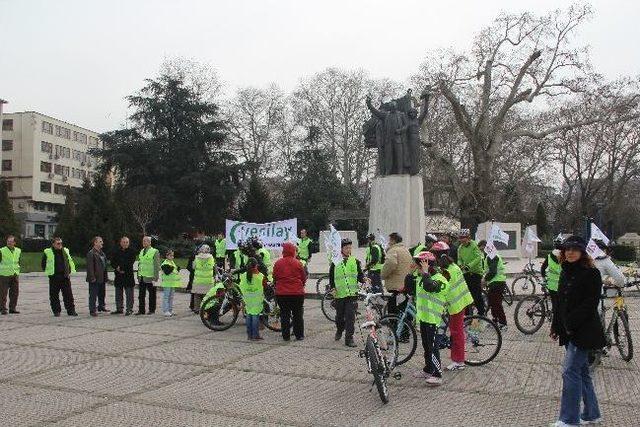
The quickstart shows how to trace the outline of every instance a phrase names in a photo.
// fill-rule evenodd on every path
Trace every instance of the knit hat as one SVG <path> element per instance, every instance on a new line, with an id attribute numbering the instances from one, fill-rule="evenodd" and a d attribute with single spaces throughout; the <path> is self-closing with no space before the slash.
<path id="1" fill-rule="evenodd" d="M 567 249 L 572 248 L 580 250 L 582 252 L 586 252 L 586 247 L 587 245 L 585 240 L 581 236 L 572 235 L 565 239 L 562 245 L 562 249 L 566 250 Z"/>

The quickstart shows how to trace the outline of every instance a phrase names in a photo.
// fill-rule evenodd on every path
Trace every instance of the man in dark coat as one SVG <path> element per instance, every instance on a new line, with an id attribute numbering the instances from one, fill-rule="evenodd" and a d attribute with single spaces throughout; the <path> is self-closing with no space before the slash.
<path id="1" fill-rule="evenodd" d="M 116 315 L 125 313 L 126 316 L 132 315 L 133 310 L 135 281 L 133 267 L 136 257 L 136 252 L 130 246 L 130 241 L 127 236 L 123 236 L 120 240 L 119 246 L 114 253 L 111 261 L 111 265 L 114 270 L 115 276 L 114 282 L 116 310 L 110 313 Z M 124 304 L 126 298 L 126 312 L 124 312 Z"/>

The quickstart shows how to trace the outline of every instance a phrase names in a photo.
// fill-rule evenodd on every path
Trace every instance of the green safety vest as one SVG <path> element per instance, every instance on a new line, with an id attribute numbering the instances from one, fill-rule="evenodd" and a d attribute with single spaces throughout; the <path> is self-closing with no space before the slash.
<path id="1" fill-rule="evenodd" d="M 461 267 L 466 266 L 469 272 L 477 274 L 482 275 L 484 271 L 483 268 L 483 255 L 477 245 L 475 241 L 471 240 L 467 246 L 461 244 L 458 248 L 458 263 Z"/>
<path id="2" fill-rule="evenodd" d="M 226 241 L 225 239 L 215 240 L 215 250 L 216 258 L 225 258 L 226 254 Z"/>
<path id="3" fill-rule="evenodd" d="M 473 298 L 469 291 L 467 284 L 462 271 L 458 265 L 453 263 L 447 267 L 450 277 L 449 283 L 450 285 L 447 292 L 446 299 L 448 306 L 448 314 L 455 314 L 459 313 L 469 305 L 473 303 Z"/>
<path id="4" fill-rule="evenodd" d="M 422 284 L 422 275 L 418 276 L 416 280 L 416 318 L 422 322 L 436 325 L 440 324 L 442 316 L 444 312 L 446 304 L 446 298 L 449 284 L 446 278 L 441 273 L 437 273 L 431 276 L 431 279 L 441 284 L 441 290 L 438 292 L 428 292 L 423 289 Z"/>
<path id="5" fill-rule="evenodd" d="M 310 254 L 310 249 L 309 247 L 312 242 L 312 241 L 309 237 L 302 239 L 299 240 L 297 245 L 298 251 L 298 257 L 303 260 L 307 260 L 309 258 Z"/>
<path id="6" fill-rule="evenodd" d="M 256 253 L 261 256 L 264 263 L 267 268 L 270 269 L 271 265 L 271 255 L 269 250 L 263 247 L 259 249 Z"/>
<path id="7" fill-rule="evenodd" d="M 160 278 L 161 278 L 161 282 L 160 286 L 162 287 L 175 288 L 182 287 L 181 277 L 179 273 L 176 265 L 174 261 L 172 260 L 165 259 L 161 265 L 169 265 L 173 267 L 173 271 L 168 275 L 161 271 Z"/>
<path id="8" fill-rule="evenodd" d="M 140 277 L 151 278 L 155 278 L 155 272 L 154 263 L 155 255 L 158 251 L 154 247 L 149 247 L 146 251 L 146 255 L 143 248 L 140 252 L 138 259 L 138 274 Z"/>
<path id="9" fill-rule="evenodd" d="M 15 246 L 12 252 L 6 245 L 0 249 L 0 251 L 2 254 L 2 259 L 0 263 L 0 276 L 6 277 L 20 274 L 20 267 L 19 263 L 21 254 L 21 249 L 16 247 Z"/>
<path id="10" fill-rule="evenodd" d="M 415 247 L 413 251 L 412 256 L 415 257 L 421 252 L 426 251 L 426 246 L 423 244 L 421 243 Z"/>
<path id="11" fill-rule="evenodd" d="M 334 282 L 336 290 L 336 298 L 339 299 L 357 295 L 359 290 L 358 275 L 358 270 L 356 258 L 351 256 L 337 265 L 334 264 Z"/>
<path id="12" fill-rule="evenodd" d="M 213 287 L 210 288 L 202 299 L 200 306 L 202 310 L 207 310 L 211 308 L 217 301 L 217 299 L 210 299 L 210 297 L 215 296 L 220 289 L 224 289 L 224 284 L 221 282 L 216 282 Z M 209 300 L 205 306 L 204 303 L 208 300 Z"/>
<path id="13" fill-rule="evenodd" d="M 382 258 L 382 248 L 381 246 L 377 244 L 373 244 L 373 248 L 378 254 L 378 262 L 369 268 L 369 270 L 374 271 L 379 271 L 383 268 L 383 263 L 381 262 Z M 367 264 L 368 265 L 371 260 L 371 246 L 366 247 L 366 255 L 365 259 Z"/>
<path id="14" fill-rule="evenodd" d="M 246 264 L 248 260 L 248 256 L 242 253 L 241 249 L 236 249 L 233 254 L 235 262 L 235 268 L 237 269 L 242 267 Z"/>
<path id="15" fill-rule="evenodd" d="M 214 278 L 213 273 L 216 266 L 214 257 L 204 259 L 196 257 L 193 264 L 194 268 L 194 278 L 193 285 L 204 286 L 213 286 L 214 282 Z"/>
<path id="16" fill-rule="evenodd" d="M 244 299 L 246 313 L 250 315 L 258 315 L 262 313 L 263 309 L 264 292 L 263 285 L 264 275 L 261 273 L 254 273 L 250 282 L 247 278 L 247 273 L 242 273 L 240 276 L 240 282 L 239 287 L 242 293 L 243 301 Z"/>
<path id="17" fill-rule="evenodd" d="M 546 271 L 547 289 L 553 291 L 557 291 L 558 289 L 561 270 L 561 264 L 553 260 L 551 254 L 548 254 L 547 261 L 548 265 Z"/>
<path id="18" fill-rule="evenodd" d="M 43 251 L 46 257 L 45 274 L 48 276 L 53 276 L 55 273 L 55 256 L 52 248 L 47 248 Z M 70 255 L 69 251 L 66 247 L 62 249 L 67 258 L 70 268 L 70 273 L 76 273 L 76 267 L 73 259 Z"/>
<path id="19" fill-rule="evenodd" d="M 498 259 L 498 263 L 496 275 L 488 282 L 489 285 L 493 283 L 500 282 L 506 282 L 507 277 L 506 276 L 506 272 L 505 265 L 500 255 L 495 255 Z M 484 273 L 485 275 L 488 271 L 488 263 L 489 262 L 485 263 L 485 269 Z"/>

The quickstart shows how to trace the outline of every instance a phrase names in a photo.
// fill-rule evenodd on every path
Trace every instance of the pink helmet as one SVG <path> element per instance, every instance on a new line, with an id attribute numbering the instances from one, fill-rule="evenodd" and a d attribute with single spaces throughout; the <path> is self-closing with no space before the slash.
<path id="1" fill-rule="evenodd" d="M 414 258 L 419 261 L 427 261 L 432 262 L 436 260 L 434 254 L 428 251 L 423 251 L 416 255 Z"/>
<path id="2" fill-rule="evenodd" d="M 438 241 L 434 243 L 430 249 L 431 251 L 436 252 L 445 252 L 450 250 L 450 248 L 448 244 L 442 241 Z"/>

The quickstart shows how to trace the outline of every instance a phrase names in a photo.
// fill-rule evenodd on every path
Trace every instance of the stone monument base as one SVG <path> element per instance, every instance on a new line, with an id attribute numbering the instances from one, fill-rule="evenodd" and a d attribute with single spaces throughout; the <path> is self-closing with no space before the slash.
<path id="1" fill-rule="evenodd" d="M 386 237 L 392 232 L 398 232 L 403 238 L 403 242 L 408 248 L 424 241 L 425 231 L 425 219 L 423 185 L 422 177 L 418 175 L 391 175 L 375 177 L 373 182 L 371 192 L 369 223 L 369 233 L 380 234 Z"/>

